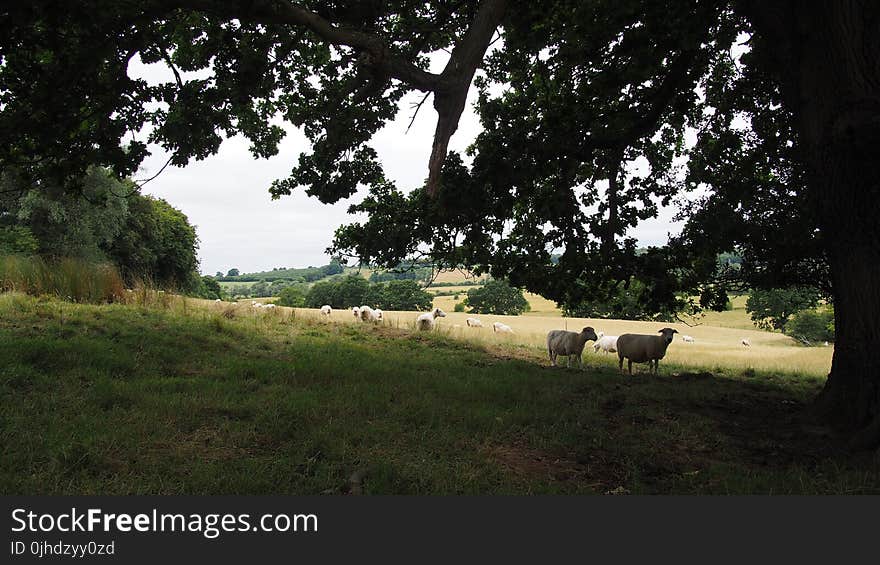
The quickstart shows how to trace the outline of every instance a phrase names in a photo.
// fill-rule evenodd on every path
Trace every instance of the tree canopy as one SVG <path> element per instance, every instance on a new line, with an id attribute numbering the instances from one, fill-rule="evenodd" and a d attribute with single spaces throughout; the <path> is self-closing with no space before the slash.
<path id="1" fill-rule="evenodd" d="M 479 314 L 519 315 L 530 309 L 529 303 L 525 298 L 521 289 L 513 287 L 504 280 L 492 280 L 487 282 L 482 287 L 468 290 L 464 305 L 469 308 L 471 312 Z"/>
<path id="2" fill-rule="evenodd" d="M 734 0 L 690 0 L 672 3 L 647 0 L 549 0 L 515 5 L 504 0 L 411 2 L 332 2 L 153 0 L 135 3 L 72 1 L 59 11 L 54 1 L 16 3 L 0 11 L 0 164 L 30 179 L 75 178 L 92 164 L 110 165 L 120 175 L 133 172 L 153 142 L 172 152 L 172 165 L 214 154 L 224 135 L 241 134 L 250 140 L 255 157 L 274 155 L 284 131 L 272 120 L 277 116 L 302 129 L 312 144 L 286 177 L 269 188 L 276 198 L 302 187 L 323 202 L 336 202 L 366 185 L 371 194 L 351 209 L 369 218 L 339 229 L 331 251 L 390 267 L 417 254 L 505 279 L 568 305 L 596 295 L 613 296 L 637 280 L 651 290 L 642 294 L 650 311 L 679 308 L 682 296 L 700 295 L 699 305 L 720 306 L 727 287 L 805 284 L 826 290 L 834 301 L 837 348 L 823 403 L 832 420 L 858 432 L 855 444 L 880 442 L 880 362 L 873 353 L 880 345 L 880 197 L 880 56 L 880 4 L 871 3 Z M 411 90 L 432 94 L 437 124 L 425 187 L 396 187 L 386 177 L 369 139 L 397 113 L 397 103 Z M 679 200 L 686 229 L 666 245 L 637 253 L 632 228 L 671 202 Z M 465 157 L 446 152 L 478 67 L 478 112 L 484 129 Z M 174 70 L 175 81 L 153 86 L 127 76 L 127 65 L 136 54 L 147 63 L 162 62 Z M 428 54 L 447 49 L 450 59 L 441 73 L 428 72 Z M 734 250 L 743 258 L 738 269 L 718 269 L 717 254 Z M 188 79 L 181 72 L 207 70 L 209 78 Z M 130 136 L 149 125 L 145 140 Z"/>

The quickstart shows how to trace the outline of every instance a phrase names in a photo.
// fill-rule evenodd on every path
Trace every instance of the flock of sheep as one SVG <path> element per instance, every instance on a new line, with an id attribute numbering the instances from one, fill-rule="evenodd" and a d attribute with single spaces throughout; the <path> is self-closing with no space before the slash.
<path id="1" fill-rule="evenodd" d="M 547 336 L 547 347 L 552 367 L 556 365 L 557 356 L 567 357 L 567 367 L 571 366 L 572 357 L 576 358 L 579 367 L 583 367 L 582 354 L 587 341 L 593 341 L 594 352 L 617 353 L 619 360 L 619 369 L 622 373 L 624 360 L 628 360 L 628 371 L 631 376 L 633 363 L 648 363 L 650 372 L 659 375 L 659 360 L 664 358 L 667 349 L 678 331 L 667 327 L 657 331 L 661 335 L 623 334 L 619 336 L 604 335 L 602 331 L 597 334 L 592 327 L 584 327 L 580 333 L 564 330 L 551 330 Z M 384 320 L 382 310 L 365 305 L 351 308 L 352 316 L 358 321 L 378 323 Z M 446 313 L 440 308 L 435 308 L 430 312 L 419 314 L 415 323 L 417 330 L 426 331 L 434 329 L 437 318 L 446 317 Z M 500 322 L 493 322 L 493 332 L 513 334 L 512 327 Z M 470 317 L 465 320 L 468 327 L 483 328 L 482 321 L 477 318 Z M 329 318 L 333 310 L 330 305 L 325 305 L 320 308 L 321 317 Z M 694 343 L 696 339 L 689 335 L 682 335 L 682 341 L 686 343 Z M 257 308 L 272 308 L 272 304 L 261 304 L 254 301 L 251 305 Z M 743 338 L 740 343 L 745 347 L 751 347 L 749 338 Z"/>

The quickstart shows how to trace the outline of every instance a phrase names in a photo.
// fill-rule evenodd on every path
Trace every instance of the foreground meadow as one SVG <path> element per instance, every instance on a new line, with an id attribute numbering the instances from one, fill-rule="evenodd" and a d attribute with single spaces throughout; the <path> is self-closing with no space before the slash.
<path id="1" fill-rule="evenodd" d="M 465 342 L 440 333 L 415 333 L 401 327 L 329 322 L 300 311 L 167 298 L 147 305 L 80 305 L 7 293 L 0 296 L 0 445 L 0 491 L 4 494 L 241 494 L 748 493 L 880 493 L 878 462 L 870 455 L 843 452 L 832 434 L 803 420 L 804 408 L 822 385 L 822 378 L 769 371 L 694 372 L 674 363 L 663 364 L 661 376 L 622 376 L 592 355 L 584 371 L 547 367 L 541 350 L 525 344 Z"/>

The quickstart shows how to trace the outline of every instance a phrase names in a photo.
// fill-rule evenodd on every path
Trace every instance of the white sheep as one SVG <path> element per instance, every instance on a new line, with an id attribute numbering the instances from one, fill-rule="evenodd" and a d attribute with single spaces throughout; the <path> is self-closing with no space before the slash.
<path id="1" fill-rule="evenodd" d="M 483 327 L 483 326 L 482 322 L 478 319 L 468 317 L 466 321 L 467 326 L 472 327 Z"/>
<path id="2" fill-rule="evenodd" d="M 741 340 L 741 344 L 746 347 L 750 347 L 751 345 L 750 341 L 748 338 L 744 338 Z"/>
<path id="3" fill-rule="evenodd" d="M 418 316 L 416 323 L 419 330 L 433 330 L 435 323 L 435 319 L 439 317 L 445 317 L 446 313 L 439 308 L 435 308 L 432 312 L 422 314 Z"/>
<path id="4" fill-rule="evenodd" d="M 602 335 L 597 335 L 598 339 L 594 344 L 593 348 L 595 353 L 598 353 L 600 349 L 607 355 L 610 351 L 612 353 L 617 351 L 617 344 L 618 336 Z"/>
<path id="5" fill-rule="evenodd" d="M 547 338 L 547 346 L 552 366 L 556 366 L 556 359 L 559 354 L 567 357 L 567 367 L 571 367 L 571 360 L 572 356 L 576 357 L 579 367 L 583 367 L 582 360 L 582 354 L 586 341 L 591 340 L 596 341 L 598 337 L 592 327 L 584 327 L 580 333 L 563 330 L 553 330 L 548 333 Z"/>
<path id="6" fill-rule="evenodd" d="M 659 330 L 660 336 L 635 334 L 622 334 L 617 341 L 617 349 L 619 360 L 619 369 L 622 373 L 624 358 L 628 359 L 628 369 L 631 376 L 633 362 L 640 363 L 648 363 L 651 370 L 654 374 L 659 374 L 659 360 L 664 358 L 667 349 L 673 338 L 673 334 L 678 331 L 669 327 Z"/>
<path id="7" fill-rule="evenodd" d="M 360 308 L 358 307 L 353 307 L 351 310 L 353 315 L 355 319 L 360 320 Z"/>
<path id="8" fill-rule="evenodd" d="M 332 307 L 329 305 L 324 304 L 320 309 L 321 315 L 327 317 L 331 316 L 332 312 Z"/>
<path id="9" fill-rule="evenodd" d="M 367 307 L 361 307 L 361 321 L 368 322 L 377 323 L 382 321 L 382 311 L 378 309 L 374 309 Z"/>
<path id="10" fill-rule="evenodd" d="M 508 333 L 512 334 L 514 333 L 511 327 L 507 325 L 500 322 L 493 322 L 493 331 L 499 333 Z"/>
<path id="11" fill-rule="evenodd" d="M 273 309 L 277 306 L 275 304 L 269 303 L 271 304 L 265 304 L 261 306 L 264 308 L 269 309 Z"/>
<path id="12" fill-rule="evenodd" d="M 682 341 L 684 342 L 691 343 L 695 342 L 695 340 L 692 336 L 688 335 L 683 335 L 682 337 Z"/>

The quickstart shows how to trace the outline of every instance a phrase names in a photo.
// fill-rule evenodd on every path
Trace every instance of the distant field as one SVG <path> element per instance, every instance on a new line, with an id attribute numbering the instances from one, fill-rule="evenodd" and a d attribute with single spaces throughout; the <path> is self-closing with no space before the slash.
<path id="1" fill-rule="evenodd" d="M 437 297 L 433 302 L 447 313 L 447 317 L 438 319 L 438 330 L 451 337 L 479 344 L 514 344 L 528 347 L 541 352 L 545 351 L 546 333 L 554 328 L 578 331 L 587 325 L 608 335 L 619 335 L 625 333 L 639 333 L 654 334 L 661 328 L 668 326 L 679 330 L 662 363 L 670 363 L 697 370 L 773 371 L 819 377 L 826 376 L 830 369 L 833 347 L 805 347 L 783 334 L 758 330 L 711 326 L 706 323 L 692 328 L 678 323 L 572 318 L 562 318 L 557 314 L 548 316 L 538 314 L 514 316 L 479 315 L 452 312 L 453 297 Z M 386 324 L 393 327 L 413 329 L 418 312 L 390 312 L 385 312 Z M 617 364 L 617 355 L 595 354 L 590 347 L 585 357 L 596 363 L 609 366 Z M 512 336 L 493 333 L 491 324 L 500 321 L 510 326 L 516 332 Z M 345 322 L 355 322 L 349 311 L 334 311 L 331 319 Z M 483 322 L 484 328 L 468 328 L 465 319 L 474 316 Z M 317 316 L 317 310 L 295 309 L 303 316 Z M 695 340 L 692 344 L 681 341 L 682 335 L 691 335 Z M 741 345 L 742 338 L 749 338 L 751 347 Z M 725 312 L 731 320 L 736 312 Z M 647 370 L 646 364 L 639 370 Z"/>

